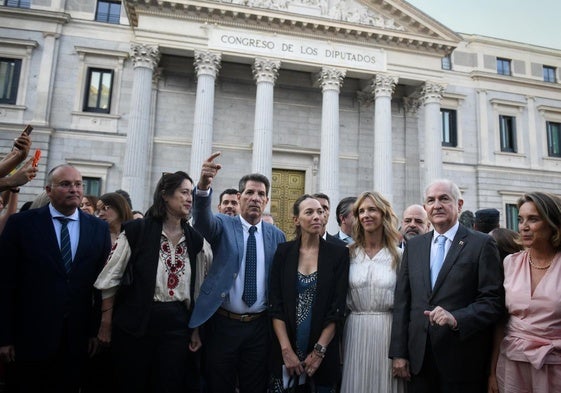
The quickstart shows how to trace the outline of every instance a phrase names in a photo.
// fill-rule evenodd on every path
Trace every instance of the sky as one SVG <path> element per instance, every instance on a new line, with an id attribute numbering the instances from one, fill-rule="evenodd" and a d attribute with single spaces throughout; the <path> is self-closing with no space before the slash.
<path id="1" fill-rule="evenodd" d="M 405 0 L 455 32 L 482 35 L 553 48 L 561 50 L 561 0 L 420 0 Z"/>

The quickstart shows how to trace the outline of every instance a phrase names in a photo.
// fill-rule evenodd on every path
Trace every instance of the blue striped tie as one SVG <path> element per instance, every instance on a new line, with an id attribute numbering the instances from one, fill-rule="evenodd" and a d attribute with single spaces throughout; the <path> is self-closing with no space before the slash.
<path id="1" fill-rule="evenodd" d="M 61 224 L 61 229 L 60 233 L 61 243 L 60 247 L 61 249 L 62 259 L 66 272 L 70 272 L 72 265 L 72 255 L 70 239 L 69 232 L 67 226 L 69 219 L 62 217 L 55 217 Z"/>
<path id="2" fill-rule="evenodd" d="M 257 301 L 257 293 L 256 284 L 257 279 L 256 274 L 257 254 L 255 232 L 258 229 L 254 226 L 249 227 L 249 236 L 247 241 L 246 252 L 244 287 L 244 291 L 242 297 L 242 299 L 249 308 Z"/>

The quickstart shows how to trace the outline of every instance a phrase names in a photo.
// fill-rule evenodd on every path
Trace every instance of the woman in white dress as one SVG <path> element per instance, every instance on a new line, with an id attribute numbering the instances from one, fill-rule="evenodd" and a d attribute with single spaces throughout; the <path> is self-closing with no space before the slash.
<path id="1" fill-rule="evenodd" d="M 349 276 L 349 289 L 347 299 L 347 306 L 350 311 L 345 327 L 343 347 L 344 351 L 342 393 L 400 393 L 405 391 L 405 381 L 392 377 L 391 361 L 388 357 L 391 329 L 396 273 L 401 257 L 401 251 L 398 247 L 399 233 L 397 229 L 398 219 L 390 204 L 379 192 L 364 192 L 359 197 L 353 207 L 354 223 L 353 231 L 355 242 L 350 248 L 351 258 Z"/>

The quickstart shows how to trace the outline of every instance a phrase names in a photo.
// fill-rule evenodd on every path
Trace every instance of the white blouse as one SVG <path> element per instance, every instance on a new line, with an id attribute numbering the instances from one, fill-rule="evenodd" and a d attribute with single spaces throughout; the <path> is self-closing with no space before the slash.
<path id="1" fill-rule="evenodd" d="M 161 236 L 155 290 L 153 300 L 161 302 L 184 301 L 189 307 L 190 301 L 190 293 L 191 269 L 185 236 L 182 236 L 175 248 L 162 230 Z M 132 252 L 124 230 L 119 236 L 112 249 L 105 266 L 95 282 L 94 286 L 102 291 L 102 298 L 115 296 L 131 256 Z M 197 277 L 195 277 L 195 299 L 198 295 L 200 286 L 209 269 L 212 262 L 212 251 L 208 242 L 204 240 L 203 248 L 197 256 Z"/>

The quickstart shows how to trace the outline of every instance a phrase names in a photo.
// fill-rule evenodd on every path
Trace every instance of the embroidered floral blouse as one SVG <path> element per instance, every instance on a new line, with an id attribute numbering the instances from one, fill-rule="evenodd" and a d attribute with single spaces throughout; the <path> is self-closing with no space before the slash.
<path id="1" fill-rule="evenodd" d="M 162 230 L 160 241 L 159 258 L 157 271 L 154 301 L 164 302 L 177 301 L 186 301 L 188 306 L 190 301 L 190 294 L 189 287 L 192 273 L 190 266 L 185 237 L 183 235 L 175 248 Z M 107 298 L 115 295 L 131 255 L 131 248 L 124 232 L 122 232 L 115 243 L 109 256 L 107 263 L 95 282 L 94 286 L 102 291 L 102 297 Z M 199 288 L 210 265 L 210 261 L 203 261 L 204 268 L 199 270 L 195 279 L 195 297 L 197 297 Z M 203 248 L 204 252 L 199 255 L 213 255 L 208 243 L 204 241 Z"/>

